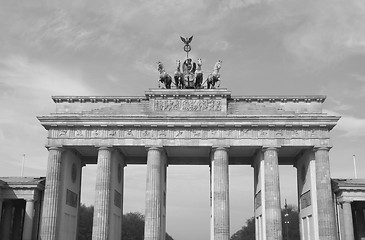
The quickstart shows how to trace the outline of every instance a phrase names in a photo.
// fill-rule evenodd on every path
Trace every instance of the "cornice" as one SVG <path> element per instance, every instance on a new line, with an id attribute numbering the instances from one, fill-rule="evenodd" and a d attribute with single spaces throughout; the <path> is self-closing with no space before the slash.
<path id="1" fill-rule="evenodd" d="M 297 95 L 299 96 L 291 95 L 286 96 L 284 95 L 277 95 L 279 96 L 273 95 L 265 95 L 261 96 L 255 95 L 251 95 L 253 96 L 232 96 L 230 100 L 236 102 L 249 102 L 247 103 L 254 102 L 268 102 L 272 103 L 277 102 L 286 103 L 290 102 L 297 103 L 302 102 L 309 103 L 314 102 L 323 103 L 327 97 L 323 95 Z"/>
<path id="2" fill-rule="evenodd" d="M 283 95 L 263 95 L 235 96 L 231 96 L 231 92 L 224 90 L 220 91 L 216 89 L 212 90 L 204 90 L 197 90 L 193 91 L 189 90 L 172 90 L 166 91 L 162 90 L 156 91 L 146 91 L 146 96 L 52 96 L 53 101 L 56 103 L 130 103 L 148 101 L 151 99 L 201 99 L 205 98 L 209 99 L 222 98 L 226 98 L 230 102 L 245 102 L 249 103 L 254 102 L 262 103 L 266 102 L 273 103 L 277 102 L 284 103 L 297 103 L 301 102 L 310 103 L 312 102 L 323 103 L 327 97 L 323 95 L 297 95 L 299 96 L 291 95 L 287 96 Z"/>

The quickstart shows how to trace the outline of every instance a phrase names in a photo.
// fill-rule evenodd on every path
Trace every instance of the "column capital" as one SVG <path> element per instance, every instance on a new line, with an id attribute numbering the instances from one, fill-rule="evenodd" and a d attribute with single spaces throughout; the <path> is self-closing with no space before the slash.
<path id="1" fill-rule="evenodd" d="M 161 152 L 165 150 L 163 146 L 154 146 L 156 145 L 148 146 L 149 145 L 145 146 L 145 147 L 147 151 L 152 150 L 156 150 L 161 151 Z"/>
<path id="2" fill-rule="evenodd" d="M 213 152 L 219 150 L 223 150 L 228 152 L 230 148 L 230 146 L 212 146 L 212 150 Z"/>
<path id="3" fill-rule="evenodd" d="M 314 146 L 313 149 L 314 152 L 321 151 L 331 151 L 329 150 L 333 147 L 331 146 Z"/>
<path id="4" fill-rule="evenodd" d="M 48 151 L 53 150 L 57 150 L 62 152 L 66 150 L 61 146 L 47 146 L 46 149 L 47 147 Z"/>
<path id="5" fill-rule="evenodd" d="M 99 150 L 112 150 L 113 146 L 108 145 L 106 146 L 94 146 Z"/>
<path id="6" fill-rule="evenodd" d="M 262 151 L 265 152 L 269 150 L 277 151 L 282 147 L 278 146 L 262 146 Z"/>

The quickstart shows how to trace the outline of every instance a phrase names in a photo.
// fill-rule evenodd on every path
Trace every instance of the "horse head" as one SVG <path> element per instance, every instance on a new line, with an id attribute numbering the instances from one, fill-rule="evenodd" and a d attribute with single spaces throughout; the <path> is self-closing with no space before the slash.
<path id="1" fill-rule="evenodd" d="M 218 60 L 214 66 L 214 70 L 219 71 L 221 67 L 222 61 L 220 60 Z"/>
<path id="2" fill-rule="evenodd" d="M 180 60 L 176 60 L 176 68 L 177 72 L 180 72 L 180 68 L 181 64 Z"/>
<path id="3" fill-rule="evenodd" d="M 160 62 L 157 62 L 158 67 L 158 71 L 161 73 L 165 72 L 164 71 L 164 67 L 162 63 L 163 62 L 158 61 Z"/>
<path id="4" fill-rule="evenodd" d="M 199 58 L 197 60 L 197 66 L 200 67 L 202 66 L 202 60 L 203 59 Z"/>

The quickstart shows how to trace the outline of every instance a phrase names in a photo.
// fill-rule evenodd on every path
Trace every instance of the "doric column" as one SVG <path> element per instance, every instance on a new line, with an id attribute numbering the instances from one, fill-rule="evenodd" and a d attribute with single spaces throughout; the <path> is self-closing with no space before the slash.
<path id="1" fill-rule="evenodd" d="M 165 203 L 165 197 L 164 190 L 166 186 L 165 178 L 166 164 L 166 157 L 164 151 L 162 147 L 149 147 L 147 150 L 147 172 L 146 187 L 145 220 L 145 231 L 144 240 L 160 240 L 165 239 L 166 233 L 162 231 L 165 229 L 165 222 L 163 217 L 164 213 Z"/>
<path id="2" fill-rule="evenodd" d="M 342 210 L 343 216 L 343 220 L 344 227 L 343 227 L 345 238 L 347 240 L 354 240 L 354 236 L 353 221 L 352 213 L 351 202 L 345 201 L 342 203 L 343 212 Z"/>
<path id="3" fill-rule="evenodd" d="M 46 179 L 45 193 L 44 197 L 42 218 L 41 229 L 41 240 L 56 240 L 57 228 L 58 224 L 57 220 L 60 218 L 58 216 L 60 199 L 59 198 L 61 194 L 60 190 L 61 184 L 61 174 L 62 152 L 63 152 L 62 148 L 55 147 L 51 147 L 49 150 Z"/>
<path id="4" fill-rule="evenodd" d="M 22 240 L 32 240 L 33 219 L 34 213 L 34 200 L 32 199 L 27 199 L 26 202 L 25 212 L 24 217 L 23 232 L 23 236 Z"/>
<path id="5" fill-rule="evenodd" d="M 211 239 L 216 240 L 227 240 L 230 238 L 229 205 L 229 172 L 228 165 L 229 167 L 228 148 L 226 147 L 217 147 L 212 149 L 211 170 L 211 185 L 212 205 L 211 212 L 212 220 L 211 227 L 213 228 L 211 231 L 212 234 Z"/>
<path id="6" fill-rule="evenodd" d="M 109 202 L 111 194 L 111 170 L 112 172 L 111 163 L 111 148 L 107 147 L 101 147 L 98 152 L 97 169 L 96 183 L 95 192 L 95 197 L 94 212 L 93 223 L 92 240 L 109 240 L 109 221 L 110 215 Z"/>
<path id="7" fill-rule="evenodd" d="M 4 202 L 4 213 L 2 219 L 0 233 L 0 239 L 10 239 L 11 233 L 11 229 L 12 225 L 13 213 L 12 215 L 13 209 L 12 203 L 10 200 Z"/>
<path id="8" fill-rule="evenodd" d="M 336 220 L 333 200 L 332 195 L 330 174 L 329 155 L 330 147 L 315 147 L 314 150 L 315 154 L 316 172 L 317 203 L 318 209 L 318 216 L 319 238 L 322 240 L 333 240 L 337 239 L 336 226 Z"/>
<path id="9" fill-rule="evenodd" d="M 268 240 L 282 240 L 282 226 L 281 215 L 280 192 L 279 174 L 278 157 L 278 149 L 274 147 L 263 147 L 264 157 L 264 180 L 265 194 L 264 198 L 265 204 L 266 232 L 266 236 Z"/>

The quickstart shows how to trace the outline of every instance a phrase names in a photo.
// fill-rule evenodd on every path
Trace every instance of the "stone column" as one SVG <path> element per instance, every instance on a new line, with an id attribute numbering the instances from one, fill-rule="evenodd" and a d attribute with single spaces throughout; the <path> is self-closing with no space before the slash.
<path id="1" fill-rule="evenodd" d="M 34 200 L 32 199 L 27 199 L 26 202 L 24 218 L 23 231 L 23 236 L 22 240 L 32 240 L 33 219 L 34 213 Z"/>
<path id="2" fill-rule="evenodd" d="M 61 187 L 61 173 L 62 155 L 63 149 L 56 147 L 50 147 L 49 150 L 48 163 L 47 167 L 46 182 L 44 198 L 43 205 L 43 209 L 41 227 L 41 240 L 56 240 L 59 222 L 59 216 L 58 216 L 60 205 Z"/>
<path id="3" fill-rule="evenodd" d="M 351 202 L 344 201 L 342 204 L 343 212 L 342 210 L 343 216 L 343 220 L 344 228 L 343 226 L 344 235 L 346 240 L 354 240 L 354 234 L 353 221 L 351 205 Z"/>
<path id="4" fill-rule="evenodd" d="M 145 220 L 145 231 L 144 240 L 158 240 L 165 239 L 165 234 L 167 234 L 163 232 L 165 222 L 163 221 L 162 210 L 164 202 L 164 198 L 163 189 L 165 189 L 164 178 L 165 160 L 164 151 L 162 147 L 149 147 L 147 155 L 147 172 L 146 187 Z"/>
<path id="5" fill-rule="evenodd" d="M 94 212 L 93 223 L 92 240 L 109 240 L 109 225 L 110 211 L 109 204 L 111 193 L 111 170 L 112 172 L 111 164 L 111 148 L 107 147 L 101 147 L 98 152 L 97 169 L 96 183 L 95 192 L 95 197 Z"/>
<path id="6" fill-rule="evenodd" d="M 211 189 L 212 193 L 212 223 L 211 227 L 213 228 L 211 231 L 212 234 L 211 239 L 216 240 L 229 240 L 230 238 L 229 199 L 229 168 L 228 170 L 229 163 L 228 152 L 228 148 L 224 147 L 217 147 L 213 149 L 212 153 L 211 166 L 211 175 L 212 185 Z"/>
<path id="7" fill-rule="evenodd" d="M 317 201 L 318 211 L 318 216 L 319 238 L 322 240 L 333 240 L 337 239 L 336 224 L 336 219 L 335 214 L 334 203 L 332 199 L 332 195 L 330 174 L 329 155 L 330 147 L 315 147 L 314 150 L 315 154 L 316 174 Z"/>
<path id="8" fill-rule="evenodd" d="M 279 175 L 278 156 L 278 149 L 274 147 L 263 147 L 264 157 L 264 174 L 265 183 L 264 181 L 265 193 L 264 199 L 265 203 L 265 208 L 266 236 L 268 240 L 282 240 L 282 227 L 281 214 L 280 191 Z"/>

